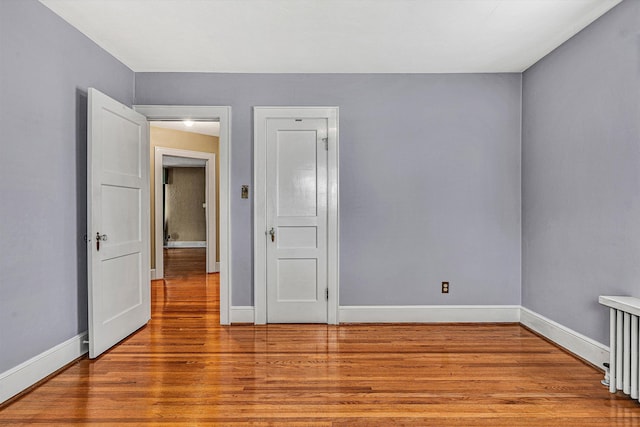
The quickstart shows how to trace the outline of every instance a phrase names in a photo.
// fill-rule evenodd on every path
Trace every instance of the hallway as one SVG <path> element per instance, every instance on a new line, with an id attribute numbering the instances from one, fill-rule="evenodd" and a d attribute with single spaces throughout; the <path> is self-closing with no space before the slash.
<path id="1" fill-rule="evenodd" d="M 640 406 L 626 397 L 610 394 L 600 383 L 601 373 L 516 324 L 458 324 L 320 325 L 218 326 L 218 274 L 204 274 L 204 252 L 200 249 L 174 249 L 167 255 L 168 277 L 152 283 L 152 319 L 149 324 L 95 361 L 82 359 L 32 391 L 0 410 L 0 425 L 32 425 L 98 424 L 103 425 L 232 425 L 236 424 L 326 426 L 452 425 L 467 426 L 538 426 L 635 425 L 640 422 Z"/>

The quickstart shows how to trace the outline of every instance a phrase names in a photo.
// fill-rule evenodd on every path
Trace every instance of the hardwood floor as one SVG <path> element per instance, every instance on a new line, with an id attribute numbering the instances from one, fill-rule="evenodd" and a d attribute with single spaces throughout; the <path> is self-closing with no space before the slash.
<path id="1" fill-rule="evenodd" d="M 204 250 L 172 249 L 167 256 L 167 279 L 152 283 L 153 313 L 151 323 L 96 360 L 83 359 L 37 388 L 0 410 L 0 424 L 31 425 L 97 424 L 102 425 L 215 425 L 386 426 L 394 425 L 427 426 L 631 426 L 640 425 L 640 404 L 620 394 L 612 395 L 600 383 L 602 374 L 516 324 L 378 325 L 237 325 L 222 327 L 218 325 L 218 274 L 204 275 Z"/>

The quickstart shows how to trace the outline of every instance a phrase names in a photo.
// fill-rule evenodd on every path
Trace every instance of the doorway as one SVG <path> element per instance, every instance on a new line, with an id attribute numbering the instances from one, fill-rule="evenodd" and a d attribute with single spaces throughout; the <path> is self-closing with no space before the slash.
<path id="1" fill-rule="evenodd" d="M 219 122 L 219 150 L 217 162 L 219 167 L 219 190 L 218 194 L 219 206 L 218 211 L 219 231 L 218 235 L 219 245 L 219 270 L 220 324 L 226 325 L 230 324 L 231 281 L 230 264 L 231 243 L 229 239 L 229 213 L 230 205 L 229 201 L 230 141 L 231 107 L 190 106 L 162 106 L 135 105 L 134 109 L 145 116 L 150 121 L 206 121 Z"/>
<path id="2" fill-rule="evenodd" d="M 216 186 L 216 154 L 184 150 L 156 146 L 154 150 L 154 168 L 153 191 L 155 195 L 153 208 L 152 233 L 155 237 L 152 241 L 153 256 L 155 260 L 154 279 L 164 278 L 164 252 L 173 248 L 206 247 L 206 273 L 219 272 L 217 257 L 218 236 L 217 227 L 217 210 L 218 204 Z"/>
<path id="3" fill-rule="evenodd" d="M 164 249 L 185 248 L 207 248 L 209 244 L 206 231 L 208 216 L 206 210 L 211 207 L 206 202 L 206 196 L 207 190 L 205 161 L 190 162 L 197 159 L 185 158 L 189 162 L 184 163 L 182 158 L 170 156 L 163 156 L 162 174 L 163 178 L 163 210 L 162 221 Z M 207 272 L 211 271 L 210 267 L 204 267 Z M 164 272 L 168 269 L 163 265 Z"/>

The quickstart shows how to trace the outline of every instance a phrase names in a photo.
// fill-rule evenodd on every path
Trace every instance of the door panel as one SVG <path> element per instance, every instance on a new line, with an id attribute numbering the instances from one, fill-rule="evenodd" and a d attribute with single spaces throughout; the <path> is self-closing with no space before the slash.
<path id="1" fill-rule="evenodd" d="M 298 248 L 317 248 L 317 227 L 291 227 L 281 226 L 278 230 L 278 236 L 277 245 L 279 249 Z"/>
<path id="2" fill-rule="evenodd" d="M 316 186 L 317 170 L 317 131 L 277 130 L 275 141 L 277 154 L 276 164 L 277 168 L 277 178 L 275 192 L 277 199 L 277 214 L 281 217 L 315 217 L 317 213 L 317 190 Z"/>
<path id="3" fill-rule="evenodd" d="M 88 144 L 88 246 L 89 266 L 88 276 L 89 314 L 89 354 L 94 358 L 147 323 L 150 317 L 149 236 L 149 144 L 146 118 L 94 89 L 89 88 Z"/>
<path id="4" fill-rule="evenodd" d="M 102 128 L 100 131 L 108 131 L 112 136 L 109 149 L 103 150 L 102 165 L 104 172 L 111 172 L 117 175 L 132 176 L 130 177 L 139 178 L 140 174 L 139 127 L 137 123 L 126 120 L 119 114 L 106 108 L 101 110 L 102 118 Z"/>
<path id="5" fill-rule="evenodd" d="M 273 229 L 273 239 L 269 233 L 266 240 L 267 312 L 267 321 L 271 323 L 327 323 L 326 289 L 327 285 L 327 153 L 325 146 L 327 135 L 327 119 L 268 119 L 266 127 L 267 161 L 266 221 L 268 230 Z"/>
<path id="6" fill-rule="evenodd" d="M 139 284 L 141 273 L 141 257 L 139 253 L 134 253 L 127 255 L 108 259 L 103 261 L 103 282 L 112 284 L 111 292 L 105 292 L 103 298 L 100 302 L 100 306 L 106 323 L 134 308 L 138 307 L 142 303 L 142 299 Z"/>
<path id="7" fill-rule="evenodd" d="M 102 188 L 102 202 L 104 206 L 115 206 L 119 209 L 104 209 L 102 219 L 103 224 L 101 229 L 110 231 L 107 242 L 102 246 L 106 247 L 127 242 L 139 242 L 141 239 L 141 232 L 139 219 L 141 208 L 141 190 L 132 188 L 104 185 Z"/>
<path id="8" fill-rule="evenodd" d="M 277 262 L 277 296 L 278 302 L 294 302 L 298 301 L 313 302 L 317 301 L 317 290 L 318 286 L 317 277 L 317 259 L 312 259 L 295 258 L 293 259 L 279 259 Z"/>

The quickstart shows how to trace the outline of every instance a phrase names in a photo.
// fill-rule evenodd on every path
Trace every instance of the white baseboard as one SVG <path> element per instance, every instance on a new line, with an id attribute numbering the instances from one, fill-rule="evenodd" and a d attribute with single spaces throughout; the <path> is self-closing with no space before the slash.
<path id="1" fill-rule="evenodd" d="M 167 241 L 164 247 L 167 248 L 202 248 L 206 247 L 206 241 Z"/>
<path id="2" fill-rule="evenodd" d="M 254 310 L 255 311 L 253 306 L 232 306 L 230 310 L 230 323 L 248 323 L 255 324 Z"/>
<path id="3" fill-rule="evenodd" d="M 412 306 L 339 306 L 339 323 L 393 323 L 398 322 L 421 323 L 470 322 L 520 322 L 520 306 L 516 305 L 479 306 L 473 305 L 449 306 Z"/>
<path id="4" fill-rule="evenodd" d="M 340 306 L 339 311 L 339 323 L 382 323 L 405 322 L 435 323 L 442 322 L 519 322 L 555 343 L 598 367 L 602 367 L 602 362 L 609 362 L 609 347 L 602 344 L 526 308 L 518 306 L 502 305 L 504 306 Z M 82 343 L 87 339 L 86 331 L 34 357 L 11 369 L 0 374 L 0 403 L 4 402 L 86 353 L 87 345 Z M 230 309 L 230 323 L 254 323 L 254 306 L 236 306 Z"/>
<path id="5" fill-rule="evenodd" d="M 156 269 L 151 269 L 150 272 L 150 280 L 155 280 L 156 278 Z"/>
<path id="6" fill-rule="evenodd" d="M 545 337 L 574 354 L 586 360 L 596 366 L 602 368 L 604 362 L 609 362 L 609 347 L 602 344 L 569 328 L 543 316 L 526 308 L 521 307 L 521 324 Z"/>
<path id="7" fill-rule="evenodd" d="M 83 355 L 88 352 L 88 346 L 82 342 L 87 340 L 87 333 L 84 332 L 30 359 L 11 369 L 0 374 L 0 404 L 14 396 Z"/>
<path id="8" fill-rule="evenodd" d="M 216 262 L 215 265 L 215 272 L 220 272 L 220 262 Z"/>

